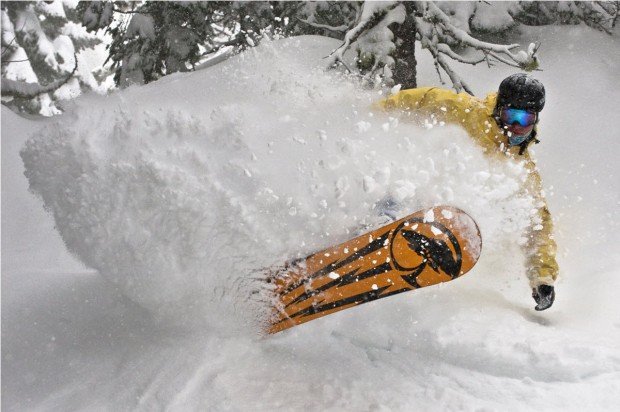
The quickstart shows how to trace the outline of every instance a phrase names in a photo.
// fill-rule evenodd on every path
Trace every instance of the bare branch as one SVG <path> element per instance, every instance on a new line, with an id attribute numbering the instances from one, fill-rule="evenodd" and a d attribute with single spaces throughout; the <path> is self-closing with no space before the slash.
<path id="1" fill-rule="evenodd" d="M 15 41 L 16 37 L 14 33 L 11 42 L 8 43 L 4 48 L 1 53 L 1 56 L 5 56 L 4 55 L 10 48 L 12 44 Z"/>
<path id="2" fill-rule="evenodd" d="M 27 58 L 26 58 L 27 59 L 17 60 L 2 60 L 2 65 L 9 64 L 9 63 L 26 62 L 31 60 Z"/>
<path id="3" fill-rule="evenodd" d="M 446 83 L 445 82 L 442 77 L 440 69 L 437 58 L 436 59 L 434 55 L 434 66 L 436 71 L 439 78 L 439 80 L 442 85 Z"/>
<path id="4" fill-rule="evenodd" d="M 316 28 L 324 29 L 337 32 L 343 32 L 347 31 L 349 27 L 347 25 L 333 26 L 318 23 L 305 20 L 298 18 L 296 19 L 301 22 L 309 25 Z"/>

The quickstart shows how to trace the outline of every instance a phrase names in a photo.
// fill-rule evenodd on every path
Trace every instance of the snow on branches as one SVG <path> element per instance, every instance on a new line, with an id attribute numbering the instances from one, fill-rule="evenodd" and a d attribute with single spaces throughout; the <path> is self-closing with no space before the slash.
<path id="1" fill-rule="evenodd" d="M 428 49 L 434 59 L 438 74 L 441 78 L 439 67 L 447 73 L 456 91 L 464 90 L 468 93 L 473 94 L 471 90 L 467 85 L 450 66 L 444 56 L 463 63 L 475 65 L 484 61 L 489 65 L 496 61 L 528 71 L 538 68 L 538 62 L 536 54 L 539 44 L 530 44 L 527 51 L 514 52 L 515 49 L 519 48 L 519 44 L 501 45 L 478 40 L 465 31 L 455 26 L 448 15 L 432 2 L 420 2 L 421 10 L 421 16 L 416 16 L 418 32 L 423 48 Z M 454 51 L 449 44 L 455 43 L 460 47 L 472 48 L 482 53 L 482 57 L 467 58 Z"/>
<path id="2" fill-rule="evenodd" d="M 389 70 L 394 63 L 394 59 L 390 56 L 396 47 L 392 41 L 394 36 L 387 26 L 394 23 L 400 24 L 404 22 L 406 15 L 404 6 L 398 2 L 365 2 L 354 26 L 346 32 L 343 44 L 331 53 L 329 65 L 344 64 L 344 53 L 350 48 L 352 44 L 358 42 L 358 66 L 366 66 L 367 71 L 374 74 L 378 69 Z M 386 77 L 391 76 L 389 72 Z"/>
<path id="3" fill-rule="evenodd" d="M 181 2 L 177 1 L 161 2 L 100 1 L 96 2 L 80 2 L 78 10 L 82 15 L 83 24 L 92 32 L 104 28 L 112 39 L 109 49 L 109 60 L 114 71 L 114 80 L 117 86 L 124 87 L 134 84 L 148 83 L 171 73 L 190 71 L 203 66 L 208 60 L 233 55 L 221 49 L 231 48 L 236 52 L 256 46 L 265 33 L 280 33 L 295 34 L 295 28 L 301 24 L 315 31 L 327 30 L 311 27 L 312 21 L 304 19 L 309 15 L 302 10 L 321 11 L 324 7 L 310 7 L 302 2 Z"/>
<path id="4" fill-rule="evenodd" d="M 2 81 L 2 103 L 15 110 L 41 114 L 49 116 L 60 112 L 56 104 L 57 101 L 72 98 L 78 95 L 85 89 L 96 89 L 100 86 L 92 73 L 89 63 L 77 57 L 81 50 L 92 48 L 102 42 L 97 36 L 87 33 L 84 27 L 72 20 L 75 10 L 60 0 L 41 2 L 2 2 L 1 8 L 2 26 L 2 63 L 1 67 Z"/>
<path id="5" fill-rule="evenodd" d="M 612 34 L 618 18 L 619 1 L 507 2 L 470 1 L 460 2 L 418 1 L 316 1 L 300 2 L 274 1 L 230 2 L 80 1 L 76 7 L 66 0 L 52 1 L 2 2 L 2 65 L 3 95 L 15 93 L 7 104 L 35 113 L 53 114 L 59 112 L 54 101 L 77 96 L 84 89 L 104 90 L 100 83 L 113 71 L 116 87 L 147 83 L 172 73 L 189 71 L 215 64 L 268 38 L 304 35 L 319 35 L 339 39 L 343 43 L 328 56 L 328 66 L 343 66 L 350 72 L 356 71 L 370 86 L 399 84 L 401 88 L 417 87 L 416 45 L 429 53 L 442 83 L 450 83 L 455 90 L 472 93 L 471 88 L 456 70 L 460 64 L 479 65 L 504 64 L 527 71 L 538 69 L 538 42 L 522 48 L 519 44 L 500 44 L 481 40 L 491 34 L 500 34 L 509 39 L 517 25 L 582 24 Z M 86 60 L 80 58 L 73 77 L 64 82 L 73 66 L 73 56 L 101 41 L 103 31 L 112 40 L 107 49 L 107 59 L 94 75 Z M 28 99 L 13 96 L 29 96 L 38 83 L 42 90 L 63 83 L 59 89 Z M 14 82 L 25 82 L 19 94 Z"/>
<path id="6" fill-rule="evenodd" d="M 450 65 L 450 60 L 473 65 L 484 62 L 490 65 L 499 62 L 526 70 L 532 70 L 538 67 L 537 53 L 538 45 L 533 43 L 525 50 L 517 51 L 519 44 L 502 45 L 479 40 L 455 23 L 451 17 L 433 2 L 391 2 L 365 2 L 354 26 L 346 32 L 343 44 L 331 54 L 329 64 L 333 65 L 344 64 L 344 53 L 353 47 L 357 49 L 357 68 L 368 76 L 373 77 L 379 72 L 384 83 L 403 83 L 402 79 L 392 77 L 392 69 L 397 62 L 392 56 L 397 48 L 409 47 L 413 52 L 416 41 L 420 41 L 423 48 L 429 51 L 433 58 L 440 78 L 442 70 L 447 74 L 456 92 L 465 91 L 472 94 L 471 89 Z M 414 20 L 412 27 L 416 36 L 410 35 L 408 40 L 401 38 L 394 39 L 393 33 L 408 17 Z M 478 52 L 474 57 L 455 51 L 455 46 L 465 50 L 472 49 Z M 402 84 L 406 88 L 416 84 Z"/>
<path id="7" fill-rule="evenodd" d="M 620 1 L 540 1 L 532 2 L 520 1 L 516 7 L 513 14 L 516 21 L 532 25 L 565 24 L 576 24 L 583 23 L 591 27 L 606 33 L 612 35 L 618 19 L 620 11 Z"/>
<path id="8" fill-rule="evenodd" d="M 63 79 L 57 80 L 47 85 L 43 85 L 36 83 L 12 80 L 3 78 L 1 80 L 1 95 L 4 97 L 11 97 L 25 99 L 32 99 L 44 94 L 54 92 L 67 83 L 74 75 L 78 67 L 78 61 L 77 56 L 74 55 L 74 66 L 72 71 Z"/>

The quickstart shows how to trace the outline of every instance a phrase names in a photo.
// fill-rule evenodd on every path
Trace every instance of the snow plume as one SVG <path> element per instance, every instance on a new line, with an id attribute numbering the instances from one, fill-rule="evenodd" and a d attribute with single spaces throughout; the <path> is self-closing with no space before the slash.
<path id="1" fill-rule="evenodd" d="M 176 74 L 146 86 L 130 88 L 106 98 L 90 96 L 79 98 L 74 109 L 30 139 L 22 153 L 31 189 L 43 199 L 69 249 L 87 265 L 94 268 L 135 301 L 162 316 L 188 322 L 200 319 L 229 328 L 232 324 L 257 326 L 269 310 L 261 269 L 353 237 L 359 231 L 382 223 L 378 205 L 390 198 L 397 204 L 395 214 L 402 216 L 428 206 L 447 204 L 467 210 L 480 225 L 485 244 L 481 261 L 469 277 L 500 263 L 503 273 L 519 274 L 522 257 L 517 253 L 497 253 L 515 250 L 534 208 L 532 199 L 519 192 L 519 183 L 525 176 L 523 165 L 516 161 L 505 163 L 490 159 L 459 128 L 443 126 L 429 117 L 422 126 L 373 111 L 370 104 L 382 97 L 321 69 L 323 56 L 336 45 L 334 40 L 309 36 L 268 42 L 216 66 L 189 74 Z M 300 57 L 300 47 L 308 52 Z"/>

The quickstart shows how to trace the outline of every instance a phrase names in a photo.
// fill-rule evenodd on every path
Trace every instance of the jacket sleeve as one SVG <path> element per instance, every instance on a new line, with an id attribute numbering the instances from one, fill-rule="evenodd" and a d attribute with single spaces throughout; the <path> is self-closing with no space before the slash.
<path id="1" fill-rule="evenodd" d="M 527 265 L 527 274 L 531 287 L 536 287 L 543 284 L 552 285 L 558 276 L 559 269 L 556 260 L 556 244 L 553 238 L 553 222 L 546 201 L 542 187 L 541 179 L 534 163 L 530 158 L 528 153 L 528 177 L 527 184 L 529 192 L 534 196 L 537 210 L 533 223 L 529 231 L 526 247 Z"/>
<path id="2" fill-rule="evenodd" d="M 423 88 L 418 88 L 403 90 L 385 99 L 378 102 L 379 107 L 384 110 L 406 110 L 408 111 L 420 109 L 427 94 L 427 93 L 434 88 L 428 87 L 421 87 Z"/>
<path id="3" fill-rule="evenodd" d="M 413 89 L 403 90 L 378 103 L 380 108 L 387 111 L 392 110 L 400 110 L 404 112 L 414 120 L 421 121 L 443 121 L 449 124 L 454 124 L 463 127 L 472 138 L 486 147 L 491 142 L 487 142 L 484 123 L 487 117 L 484 107 L 479 100 L 466 93 L 456 93 L 450 90 L 433 87 L 425 87 Z"/>

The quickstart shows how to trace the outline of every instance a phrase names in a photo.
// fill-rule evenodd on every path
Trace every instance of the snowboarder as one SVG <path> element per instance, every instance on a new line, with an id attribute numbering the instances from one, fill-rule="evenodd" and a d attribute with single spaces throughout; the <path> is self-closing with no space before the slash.
<path id="1" fill-rule="evenodd" d="M 501 82 L 498 93 L 491 93 L 484 99 L 479 99 L 468 94 L 434 87 L 428 87 L 403 90 L 380 102 L 381 107 L 385 110 L 401 110 L 412 116 L 432 117 L 440 121 L 461 125 L 476 142 L 480 144 L 488 155 L 506 158 L 521 158 L 525 160 L 528 171 L 528 178 L 523 187 L 535 198 L 538 212 L 528 232 L 528 241 L 524 248 L 527 258 L 527 273 L 536 303 L 535 310 L 545 310 L 552 305 L 555 297 L 554 282 L 559 274 L 555 256 L 556 246 L 552 233 L 552 220 L 543 194 L 541 180 L 534 162 L 530 157 L 527 149 L 532 142 L 538 143 L 536 126 L 539 120 L 539 115 L 545 104 L 545 89 L 541 82 L 523 73 L 509 76 Z"/>

